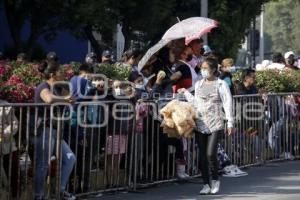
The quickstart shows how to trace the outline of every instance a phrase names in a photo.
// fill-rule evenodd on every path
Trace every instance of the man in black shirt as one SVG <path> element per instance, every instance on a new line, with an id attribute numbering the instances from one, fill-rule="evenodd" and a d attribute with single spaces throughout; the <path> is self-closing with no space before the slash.
<path id="1" fill-rule="evenodd" d="M 255 85 L 256 78 L 255 73 L 255 71 L 251 69 L 245 69 L 243 72 L 242 78 L 242 82 L 238 83 L 235 88 L 235 94 L 238 95 L 243 95 L 256 94 L 258 93 L 257 89 Z"/>
<path id="2" fill-rule="evenodd" d="M 171 80 L 176 81 L 175 85 L 173 87 L 173 92 L 176 93 L 178 89 L 183 88 L 184 88 L 188 89 L 192 87 L 197 78 L 197 75 L 194 69 L 187 63 L 192 60 L 193 56 L 192 51 L 190 47 L 179 47 L 175 49 L 174 50 L 175 57 L 177 61 L 174 65 L 173 68 L 175 72 L 171 77 Z"/>

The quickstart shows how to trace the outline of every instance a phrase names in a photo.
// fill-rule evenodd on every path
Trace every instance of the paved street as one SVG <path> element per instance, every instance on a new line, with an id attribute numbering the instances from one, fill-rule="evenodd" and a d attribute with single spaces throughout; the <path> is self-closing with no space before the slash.
<path id="1" fill-rule="evenodd" d="M 221 187 L 221 191 L 219 195 L 200 196 L 198 193 L 202 185 L 200 179 L 196 179 L 188 183 L 173 183 L 165 184 L 147 189 L 140 190 L 140 193 L 128 193 L 106 194 L 100 197 L 96 197 L 91 199 L 108 200 L 151 200 L 165 200 L 169 199 L 176 200 L 197 200 L 199 199 L 204 200 L 208 199 L 217 200 L 236 200 L 240 199 L 245 200 L 286 200 L 300 200 L 300 161 L 290 161 L 288 162 L 273 163 L 260 167 L 253 167 L 248 169 L 247 171 L 249 175 L 245 177 L 235 178 L 222 178 Z"/>

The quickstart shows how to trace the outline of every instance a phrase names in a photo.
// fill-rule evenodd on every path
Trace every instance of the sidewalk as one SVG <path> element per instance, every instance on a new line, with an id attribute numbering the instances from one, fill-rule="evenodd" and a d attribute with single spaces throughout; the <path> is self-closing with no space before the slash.
<path id="1" fill-rule="evenodd" d="M 174 183 L 164 184 L 159 186 L 141 190 L 137 193 L 127 193 L 105 194 L 101 197 L 89 198 L 96 200 L 153 200 L 204 200 L 208 199 L 217 200 L 274 200 L 300 200 L 300 161 L 291 161 L 287 162 L 273 163 L 260 167 L 253 167 L 248 169 L 247 171 L 249 175 L 245 177 L 235 178 L 221 178 L 221 189 L 220 194 L 216 195 L 203 196 L 197 195 L 203 185 L 201 179 L 197 179 L 193 180 L 188 183 Z"/>

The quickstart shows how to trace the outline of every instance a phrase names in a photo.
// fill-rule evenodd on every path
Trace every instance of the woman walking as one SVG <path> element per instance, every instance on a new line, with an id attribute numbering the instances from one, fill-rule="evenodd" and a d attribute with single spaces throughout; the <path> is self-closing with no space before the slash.
<path id="1" fill-rule="evenodd" d="M 224 132 L 225 126 L 224 119 L 227 119 L 228 133 L 229 135 L 234 132 L 233 125 L 232 98 L 230 90 L 226 82 L 217 78 L 218 62 L 212 58 L 208 58 L 202 63 L 201 72 L 203 79 L 197 82 L 195 86 L 195 97 L 185 89 L 180 89 L 179 92 L 184 94 L 186 98 L 189 102 L 193 103 L 197 110 L 197 121 L 196 138 L 199 144 L 200 152 L 200 158 L 202 175 L 204 183 L 204 187 L 200 192 L 200 194 L 215 194 L 219 192 L 220 184 L 218 176 L 217 146 L 219 139 Z M 212 166 L 212 175 L 210 178 L 209 167 Z M 223 108 L 225 112 L 225 117 L 224 115 Z"/>

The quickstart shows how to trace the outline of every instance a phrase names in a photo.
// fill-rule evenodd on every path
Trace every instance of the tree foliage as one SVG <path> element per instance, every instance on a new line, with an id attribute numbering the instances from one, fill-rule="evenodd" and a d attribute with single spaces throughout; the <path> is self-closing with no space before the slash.
<path id="1" fill-rule="evenodd" d="M 289 92 L 300 92 L 300 85 L 299 81 L 300 77 L 300 71 L 287 71 L 269 70 L 266 70 L 262 71 L 257 71 L 256 74 L 256 85 L 259 90 L 272 93 Z M 242 71 L 237 71 L 233 76 L 233 81 L 241 81 L 242 75 Z"/>
<path id="2" fill-rule="evenodd" d="M 216 0 L 211 0 L 213 1 L 209 1 L 210 5 L 209 10 L 210 16 L 208 17 L 215 19 L 220 22 L 219 28 L 214 30 L 209 36 L 209 40 L 212 47 L 216 49 L 220 53 L 221 57 L 235 57 L 237 52 L 245 38 L 247 31 L 251 24 L 252 19 L 260 13 L 262 4 L 266 3 L 269 0 L 224 0 L 220 1 Z"/>
<path id="3" fill-rule="evenodd" d="M 63 1 L 59 0 L 44 1 L 40 0 L 0 0 L 4 8 L 16 51 L 32 49 L 33 45 L 40 36 L 50 39 L 55 38 L 57 30 L 61 30 L 68 31 L 78 38 L 83 39 L 88 39 L 97 53 L 100 53 L 104 48 L 113 47 L 114 34 L 118 23 L 123 26 L 123 30 L 126 40 L 126 48 L 130 45 L 130 40 L 141 40 L 145 43 L 150 45 L 156 43 L 167 29 L 177 22 L 177 16 L 180 20 L 193 16 L 200 16 L 200 0 L 167 0 L 163 1 L 159 0 L 66 0 Z M 220 28 L 217 29 L 210 35 L 209 40 L 213 48 L 220 52 L 222 57 L 235 55 L 245 35 L 245 31 L 249 26 L 252 18 L 260 13 L 261 5 L 268 0 L 209 0 L 209 17 L 220 21 Z M 27 21 L 30 25 L 30 32 L 29 37 L 23 40 L 21 36 L 22 29 Z M 100 45 L 93 34 L 95 31 L 101 34 L 102 39 Z"/>
<path id="4" fill-rule="evenodd" d="M 300 53 L 300 26 L 299 28 L 300 20 L 300 1 L 288 0 L 282 0 L 268 3 L 265 7 L 265 32 L 271 37 L 272 45 L 271 50 L 274 52 L 281 52 L 283 53 L 287 51 L 292 50 Z"/>
<path id="5" fill-rule="evenodd" d="M 10 31 L 11 37 L 13 41 L 13 45 L 15 54 L 18 52 L 25 51 L 29 54 L 29 57 L 33 52 L 34 48 L 39 37 L 44 37 L 47 41 L 54 39 L 56 35 L 56 31 L 61 27 L 61 19 L 68 8 L 69 8 L 73 1 L 71 0 L 63 0 L 65 1 L 57 0 L 46 1 L 38 0 L 2 0 L 1 3 L 5 12 L 6 17 Z M 23 29 L 26 24 L 29 24 L 29 31 L 28 35 L 23 34 Z"/>

